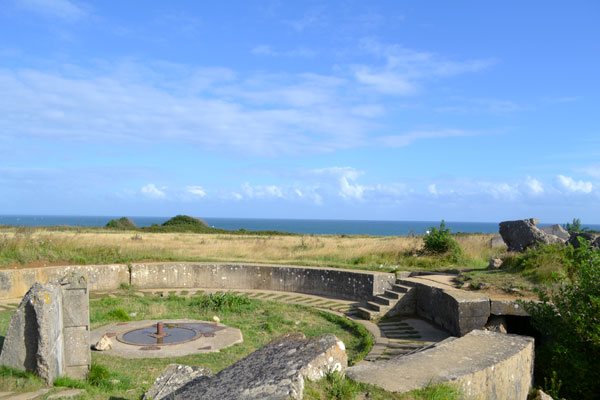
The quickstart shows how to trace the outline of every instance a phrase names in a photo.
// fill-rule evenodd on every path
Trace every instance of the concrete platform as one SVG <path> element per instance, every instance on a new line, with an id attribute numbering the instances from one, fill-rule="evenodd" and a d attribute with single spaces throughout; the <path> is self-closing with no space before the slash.
<path id="1" fill-rule="evenodd" d="M 90 333 L 90 347 L 98 342 L 103 335 L 109 336 L 112 342 L 112 349 L 102 352 L 108 355 L 125 358 L 162 358 L 183 356 L 194 354 L 216 352 L 222 349 L 243 341 L 242 333 L 239 329 L 230 327 L 212 322 L 186 319 L 176 319 L 172 320 L 150 320 L 115 323 L 98 328 L 94 330 Z M 123 343 L 117 339 L 118 336 L 132 330 L 154 325 L 160 321 L 175 324 L 185 324 L 202 323 L 211 324 L 222 329 L 214 332 L 213 336 L 208 337 L 202 336 L 194 340 L 178 344 L 160 345 L 134 345 Z"/>
<path id="2" fill-rule="evenodd" d="M 467 396 L 478 396 L 489 400 L 526 399 L 532 384 L 534 349 L 534 338 L 515 335 L 509 335 L 486 331 L 475 330 L 461 338 L 445 341 L 432 348 L 416 353 L 383 361 L 361 364 L 348 368 L 347 375 L 354 380 L 375 385 L 392 392 L 406 392 L 424 387 L 431 383 L 456 382 L 461 386 Z"/>

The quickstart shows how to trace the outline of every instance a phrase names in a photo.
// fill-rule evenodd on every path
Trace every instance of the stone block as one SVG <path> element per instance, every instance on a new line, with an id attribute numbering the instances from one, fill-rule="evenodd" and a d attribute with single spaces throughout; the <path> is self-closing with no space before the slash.
<path id="1" fill-rule="evenodd" d="M 90 370 L 89 366 L 85 365 L 81 365 L 79 366 L 69 366 L 65 367 L 64 371 L 64 375 L 74 379 L 83 380 L 87 379 L 89 375 L 89 370 Z"/>
<path id="2" fill-rule="evenodd" d="M 496 315 L 502 315 L 525 316 L 530 316 L 525 310 L 518 302 L 510 300 L 502 300 L 490 299 L 490 310 L 491 314 Z"/>
<path id="3" fill-rule="evenodd" d="M 89 326 L 89 295 L 87 290 L 83 289 L 68 289 L 63 291 L 63 323 L 64 327 Z"/>
<path id="4" fill-rule="evenodd" d="M 544 244 L 563 243 L 566 241 L 556 236 L 545 233 L 537 227 L 538 220 L 534 218 L 511 221 L 504 221 L 499 224 L 499 231 L 502 238 L 507 245 L 509 251 L 521 252 L 526 250 L 527 248 L 538 245 L 540 243 Z"/>
<path id="5" fill-rule="evenodd" d="M 65 366 L 72 366 L 89 365 L 91 361 L 90 348 L 90 339 L 87 327 L 73 327 L 64 329 L 64 342 L 68 351 L 65 352 Z"/>

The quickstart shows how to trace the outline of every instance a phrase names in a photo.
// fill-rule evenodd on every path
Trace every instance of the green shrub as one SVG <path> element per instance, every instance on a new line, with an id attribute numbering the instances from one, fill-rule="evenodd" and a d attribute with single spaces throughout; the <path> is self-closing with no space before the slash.
<path id="1" fill-rule="evenodd" d="M 462 250 L 452 236 L 449 228 L 446 228 L 445 221 L 442 220 L 439 227 L 429 227 L 429 234 L 423 237 L 424 243 L 423 251 L 425 254 L 438 255 L 446 255 L 451 261 L 458 262 L 463 258 Z"/>
<path id="2" fill-rule="evenodd" d="M 163 223 L 162 226 L 194 226 L 207 227 L 208 225 L 203 221 L 197 218 L 185 215 L 176 215 L 176 216 Z"/>
<path id="3" fill-rule="evenodd" d="M 566 248 L 569 253 L 569 266 L 572 277 L 551 296 L 540 294 L 541 303 L 525 302 L 524 307 L 532 315 L 532 323 L 542 336 L 538 344 L 535 361 L 536 381 L 540 384 L 551 387 L 544 388 L 555 392 L 559 392 L 560 396 L 570 399 L 595 399 L 600 391 L 600 308 L 600 249 L 592 249 L 587 241 L 580 239 L 581 245 L 578 249 Z"/>
<path id="4" fill-rule="evenodd" d="M 256 307 L 256 302 L 250 299 L 246 296 L 242 296 L 236 295 L 230 292 L 223 293 L 214 293 L 206 295 L 196 296 L 190 299 L 190 306 L 197 307 L 205 309 L 209 309 L 216 312 L 240 312 L 246 310 L 250 310 Z"/>
<path id="5" fill-rule="evenodd" d="M 122 217 L 122 218 L 110 220 L 105 226 L 106 228 L 121 229 L 129 229 L 136 228 L 135 224 L 130 218 L 126 217 Z"/>
<path id="6" fill-rule="evenodd" d="M 120 308 L 116 308 L 109 311 L 104 315 L 104 319 L 110 320 L 123 321 L 128 321 L 131 319 L 128 313 L 123 309 Z"/>

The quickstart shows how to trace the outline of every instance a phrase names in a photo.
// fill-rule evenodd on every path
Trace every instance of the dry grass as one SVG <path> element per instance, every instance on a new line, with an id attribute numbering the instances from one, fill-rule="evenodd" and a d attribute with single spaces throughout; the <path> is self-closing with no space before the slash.
<path id="1" fill-rule="evenodd" d="M 418 237 L 372 237 L 329 235 L 277 236 L 182 233 L 137 233 L 118 231 L 52 231 L 32 229 L 24 234 L 9 229 L 1 233 L 4 243 L 9 243 L 16 248 L 27 248 L 29 243 L 35 246 L 29 250 L 30 255 L 12 261 L 12 265 L 39 265 L 66 262 L 71 256 L 68 251 L 55 251 L 53 256 L 45 256 L 36 246 L 41 243 L 54 249 L 73 249 L 80 253 L 90 249 L 98 249 L 75 263 L 87 263 L 102 262 L 102 257 L 95 259 L 92 255 L 102 250 L 110 249 L 120 261 L 163 260 L 240 261 L 257 263 L 300 264 L 323 266 L 391 269 L 404 266 L 419 267 L 413 261 L 420 257 L 413 256 L 422 246 L 422 239 Z M 482 260 L 489 258 L 491 251 L 488 246 L 490 235 L 458 235 L 456 239 L 469 259 Z M 11 263 L 8 255 L 3 263 Z"/>

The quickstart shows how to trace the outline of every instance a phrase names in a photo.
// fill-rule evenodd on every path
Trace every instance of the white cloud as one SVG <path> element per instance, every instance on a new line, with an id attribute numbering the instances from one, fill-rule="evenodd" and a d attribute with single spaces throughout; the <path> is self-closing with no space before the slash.
<path id="1" fill-rule="evenodd" d="M 426 188 L 428 188 L 428 192 L 433 195 L 437 195 L 438 193 L 437 189 L 436 184 L 431 184 Z"/>
<path id="2" fill-rule="evenodd" d="M 30 11 L 53 17 L 57 17 L 66 20 L 75 21 L 87 15 L 86 10 L 74 2 L 69 0 L 14 0 L 18 5 Z"/>
<path id="3" fill-rule="evenodd" d="M 527 177 L 525 184 L 526 189 L 532 194 L 535 195 L 539 195 L 543 193 L 544 192 L 544 188 L 541 182 L 535 178 Z"/>
<path id="4" fill-rule="evenodd" d="M 150 183 L 146 185 L 141 188 L 141 193 L 148 197 L 153 198 L 159 199 L 160 198 L 164 198 L 166 195 L 164 191 L 159 189 L 155 185 Z"/>
<path id="5" fill-rule="evenodd" d="M 560 174 L 556 176 L 556 182 L 558 187 L 563 190 L 567 192 L 574 193 L 582 193 L 587 194 L 591 192 L 593 188 L 592 182 L 588 182 L 581 180 L 577 181 L 570 177 L 565 176 Z"/>
<path id="6" fill-rule="evenodd" d="M 350 167 L 328 167 L 330 168 L 319 169 L 311 171 L 315 174 L 334 177 L 338 184 L 338 194 L 342 197 L 348 199 L 361 199 L 366 188 L 363 186 L 354 182 L 357 178 L 363 174 L 363 172 Z"/>
<path id="7" fill-rule="evenodd" d="M 251 185 L 248 183 L 244 183 L 241 188 L 246 197 L 251 198 L 257 198 L 261 199 L 270 198 L 283 198 L 284 196 L 281 188 L 275 185 Z"/>
<path id="8" fill-rule="evenodd" d="M 597 179 L 600 179 L 600 164 L 593 164 L 581 169 L 581 171 L 590 176 Z"/>
<path id="9" fill-rule="evenodd" d="M 391 45 L 382 43 L 371 38 L 361 40 L 360 46 L 363 51 L 376 56 L 384 60 L 384 66 L 375 67 L 362 65 L 354 66 L 354 75 L 357 81 L 381 93 L 406 96 L 418 93 L 422 82 L 439 77 L 446 77 L 471 72 L 477 72 L 486 68 L 493 64 L 493 60 L 487 59 L 459 61 L 448 60 L 433 53 L 413 50 L 395 44 Z"/>
<path id="10" fill-rule="evenodd" d="M 186 189 L 187 192 L 200 197 L 205 197 L 207 194 L 205 190 L 200 186 L 194 185 L 190 186 L 187 186 Z"/>

